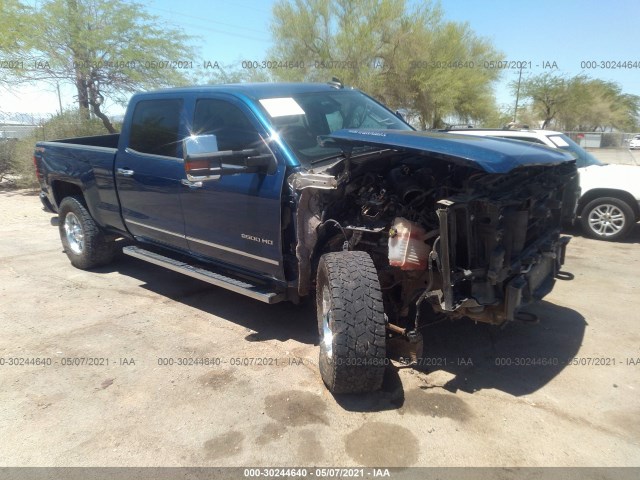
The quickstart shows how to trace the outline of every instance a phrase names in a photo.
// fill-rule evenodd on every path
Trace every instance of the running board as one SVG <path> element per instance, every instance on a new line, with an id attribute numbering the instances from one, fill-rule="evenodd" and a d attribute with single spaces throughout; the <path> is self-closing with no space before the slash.
<path id="1" fill-rule="evenodd" d="M 122 249 L 124 254 L 140 259 L 145 261 L 168 269 L 206 282 L 269 304 L 275 303 L 284 300 L 284 293 L 268 291 L 246 281 L 237 279 L 179 261 L 136 246 L 127 246 Z"/>

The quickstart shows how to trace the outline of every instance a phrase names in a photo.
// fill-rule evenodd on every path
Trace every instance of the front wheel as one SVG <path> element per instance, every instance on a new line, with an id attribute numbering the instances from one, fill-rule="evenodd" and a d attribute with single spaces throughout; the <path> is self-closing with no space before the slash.
<path id="1" fill-rule="evenodd" d="M 66 197 L 61 202 L 58 210 L 59 216 L 59 231 L 64 250 L 72 264 L 79 269 L 88 269 L 107 264 L 112 260 L 115 252 L 115 242 L 107 239 L 88 211 L 79 197 Z"/>
<path id="2" fill-rule="evenodd" d="M 386 330 L 381 290 L 376 269 L 370 256 L 366 252 L 353 251 L 324 254 L 320 259 L 317 275 L 317 315 L 320 338 L 319 368 L 323 381 L 332 393 L 359 393 L 375 391 L 381 387 L 386 363 L 385 338 Z"/>
<path id="3" fill-rule="evenodd" d="M 586 234 L 592 238 L 609 241 L 615 241 L 624 238 L 633 226 L 635 222 L 635 217 L 632 209 L 627 203 L 617 198 L 611 197 L 604 197 L 593 200 L 586 205 L 581 214 L 581 220 L 582 226 Z"/>

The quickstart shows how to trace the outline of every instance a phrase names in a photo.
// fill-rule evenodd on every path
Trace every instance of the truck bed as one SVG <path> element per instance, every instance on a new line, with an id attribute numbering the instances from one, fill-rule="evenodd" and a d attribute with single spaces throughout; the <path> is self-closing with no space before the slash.
<path id="1" fill-rule="evenodd" d="M 46 143 L 60 143 L 85 146 L 92 146 L 110 148 L 117 148 L 119 140 L 120 134 L 111 134 L 107 135 L 103 135 L 71 138 L 52 141 Z"/>
<path id="2" fill-rule="evenodd" d="M 124 225 L 120 216 L 120 209 L 115 187 L 114 164 L 118 146 L 119 134 L 72 138 L 37 143 L 35 163 L 37 171 L 41 178 L 43 204 L 56 212 L 62 195 L 55 196 L 54 191 L 69 194 L 75 185 L 74 194 L 84 196 L 89 211 L 99 225 L 108 229 L 124 230 Z M 55 188 L 56 182 L 64 187 Z"/>

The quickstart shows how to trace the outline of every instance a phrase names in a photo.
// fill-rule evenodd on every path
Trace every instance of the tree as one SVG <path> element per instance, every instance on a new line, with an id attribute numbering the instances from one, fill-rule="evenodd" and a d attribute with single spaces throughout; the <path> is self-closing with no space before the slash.
<path id="1" fill-rule="evenodd" d="M 623 93 L 621 88 L 617 83 L 596 79 L 592 79 L 584 75 L 566 77 L 556 73 L 547 73 L 526 78 L 521 85 L 521 96 L 532 100 L 533 111 L 542 121 L 542 129 L 554 126 L 558 129 L 569 131 L 603 131 L 613 128 L 621 130 L 634 131 L 638 125 L 638 115 L 640 111 L 640 97 Z M 515 83 L 511 85 L 515 92 Z"/>
<path id="2" fill-rule="evenodd" d="M 21 50 L 28 40 L 26 25 L 26 20 L 29 11 L 27 7 L 22 4 L 17 0 L 0 0 L 0 12 L 3 21 L 0 24 L 0 53 L 11 53 Z"/>
<path id="3" fill-rule="evenodd" d="M 134 2 L 99 0 L 47 0 L 32 17 L 32 29 L 38 32 L 31 50 L 29 63 L 35 67 L 28 72 L 27 80 L 50 80 L 72 82 L 77 92 L 77 101 L 81 112 L 87 119 L 90 111 L 98 117 L 109 132 L 114 133 L 115 129 L 101 108 L 106 97 L 123 104 L 126 94 L 142 89 L 188 84 L 187 75 L 178 67 L 189 66 L 194 57 L 194 50 L 189 44 L 190 38 L 180 30 L 162 24 L 159 18 L 147 13 L 142 5 Z"/>
<path id="4" fill-rule="evenodd" d="M 565 110 L 558 115 L 559 124 L 566 130 L 587 131 L 603 131 L 613 128 L 625 131 L 635 131 L 638 124 L 638 116 L 640 104 L 640 97 L 623 93 L 621 87 L 614 82 L 580 76 L 573 78 L 569 89 L 570 101 Z"/>
<path id="5" fill-rule="evenodd" d="M 533 109 L 539 115 L 542 120 L 541 129 L 547 129 L 557 117 L 558 113 L 566 109 L 570 99 L 570 83 L 565 77 L 553 72 L 547 72 L 539 75 L 531 76 L 522 80 L 520 87 L 520 94 L 521 98 L 530 98 L 533 102 Z M 514 81 L 511 85 L 513 90 L 517 88 Z"/>
<path id="6" fill-rule="evenodd" d="M 0 58 L 7 64 L 0 71 L 0 85 L 3 85 L 22 74 L 24 69 L 24 63 L 21 55 L 30 43 L 31 36 L 28 27 L 28 20 L 30 13 L 29 8 L 25 6 L 17 0 L 0 0 L 0 17 L 2 20 L 0 23 Z"/>
<path id="7" fill-rule="evenodd" d="M 452 116 L 465 123 L 487 120 L 496 116 L 497 110 L 493 93 L 493 83 L 499 78 L 500 70 L 484 67 L 502 59 L 501 55 L 495 51 L 488 41 L 478 37 L 466 23 L 438 22 L 434 27 L 423 34 L 424 40 L 413 47 L 409 57 L 419 60 L 410 62 L 414 67 L 407 70 L 405 80 L 399 82 L 400 87 L 417 93 L 415 99 L 414 108 L 422 113 L 424 120 L 424 127 L 428 124 L 435 128 L 444 127 L 444 118 Z M 435 64 L 430 62 L 436 58 Z"/>
<path id="8" fill-rule="evenodd" d="M 492 82 L 498 78 L 499 71 L 482 68 L 485 60 L 500 60 L 503 56 L 495 51 L 489 42 L 476 36 L 468 25 L 444 21 L 440 6 L 427 3 L 409 7 L 405 0 L 281 0 L 274 5 L 271 28 L 275 43 L 270 56 L 302 68 L 281 68 L 274 71 L 276 78 L 293 81 L 326 81 L 336 77 L 346 84 L 356 86 L 394 107 L 407 109 L 418 116 L 423 127 L 441 127 L 444 118 L 453 115 L 466 119 L 479 118 L 496 113 L 492 93 Z"/>

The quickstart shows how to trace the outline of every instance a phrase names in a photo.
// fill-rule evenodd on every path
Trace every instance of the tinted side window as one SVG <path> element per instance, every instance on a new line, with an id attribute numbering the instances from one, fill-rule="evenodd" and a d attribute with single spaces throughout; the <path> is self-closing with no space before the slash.
<path id="1" fill-rule="evenodd" d="M 248 118 L 238 107 L 224 100 L 212 99 L 202 99 L 197 101 L 192 129 L 196 135 L 217 135 L 218 151 L 251 149 L 260 147 L 263 143 L 258 133 Z"/>
<path id="2" fill-rule="evenodd" d="M 156 100 L 142 101 L 137 104 L 133 116 L 129 147 L 139 152 L 144 153 L 174 157 L 179 157 L 178 153 L 180 118 L 182 107 L 182 100 L 176 99 Z"/>

